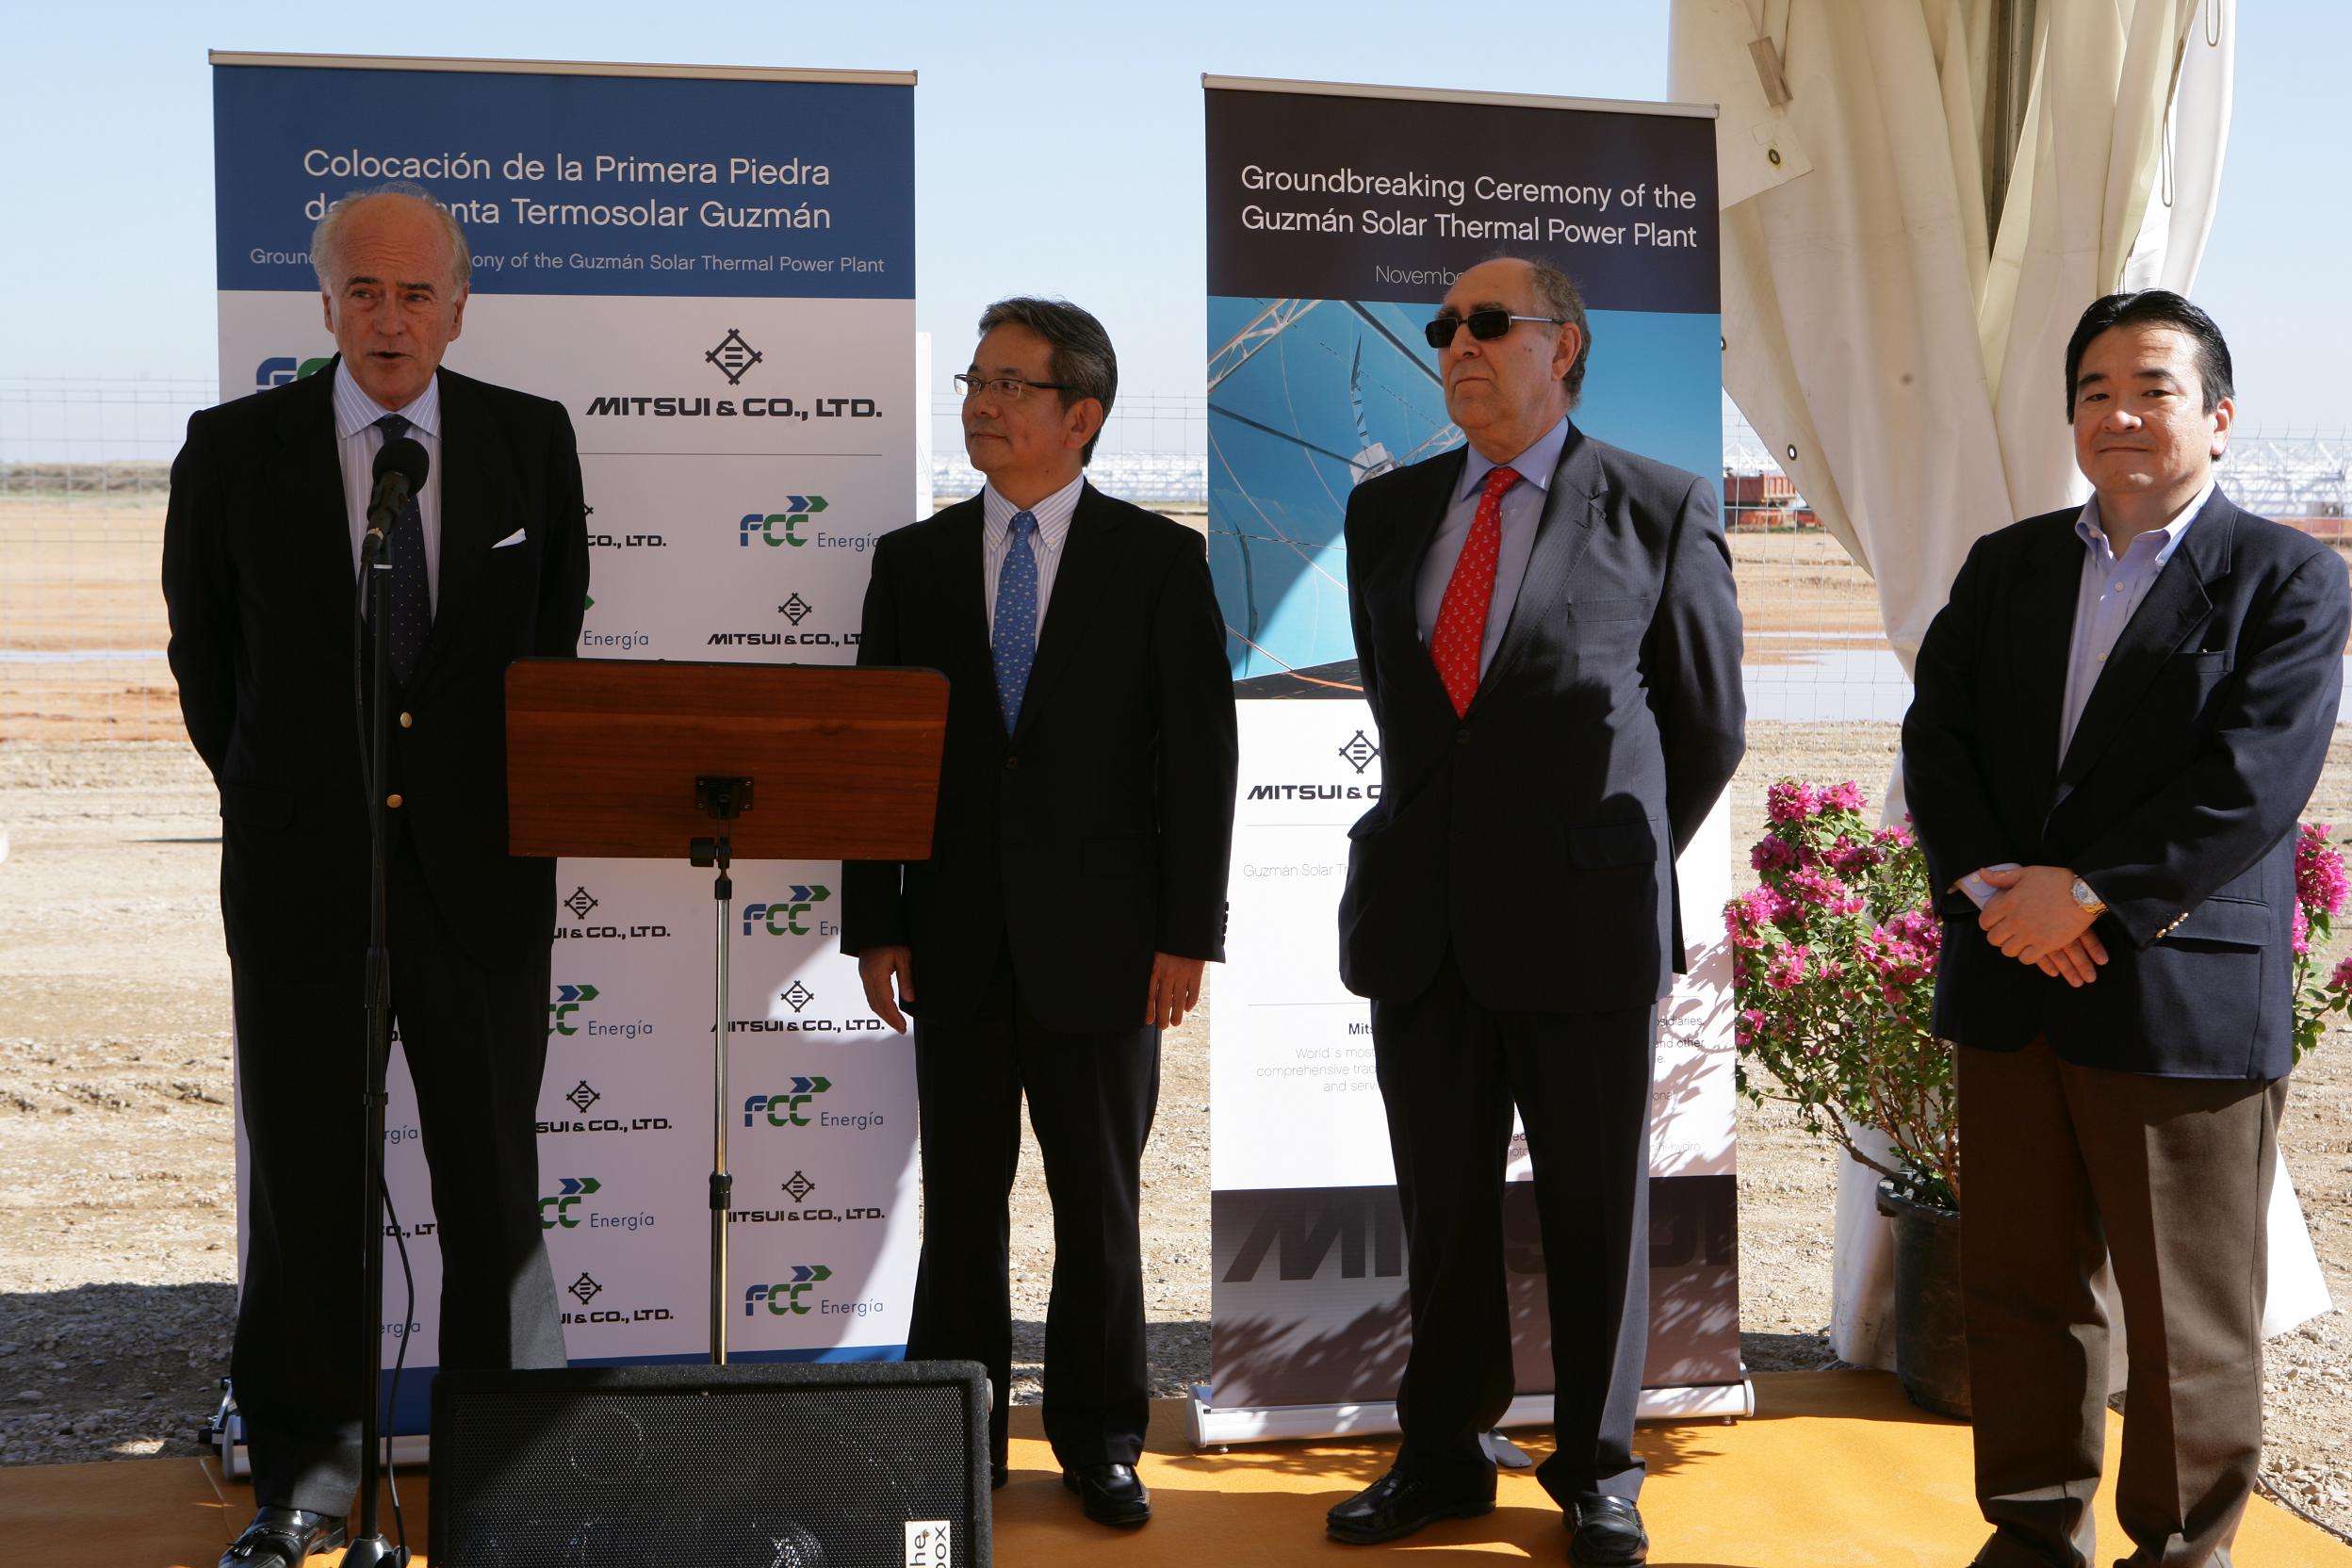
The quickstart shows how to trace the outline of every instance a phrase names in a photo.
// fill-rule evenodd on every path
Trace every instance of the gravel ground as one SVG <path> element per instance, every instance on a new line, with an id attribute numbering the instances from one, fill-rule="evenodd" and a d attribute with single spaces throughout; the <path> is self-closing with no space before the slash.
<path id="1" fill-rule="evenodd" d="M 198 1452 L 192 1430 L 212 1407 L 226 1363 L 234 1307 L 235 1237 L 227 983 L 215 899 L 218 823 L 209 781 L 183 743 L 0 743 L 0 1464 L 41 1463 Z M 1828 1365 L 1834 1155 L 1772 1107 L 1743 1113 L 1740 1130 L 1742 1347 L 1756 1370 Z M 1146 1165 L 1147 1264 L 1154 1391 L 1174 1396 L 1207 1376 L 1209 1281 L 1206 1012 L 1167 1039 L 1160 1114 Z M 2265 1472 L 2282 1498 L 2352 1538 L 2352 1337 L 2340 1309 L 2269 1346 Z M 2352 1048 L 2340 1031 L 2299 1075 L 2281 1138 L 2336 1301 L 2352 1300 Z M 1773 777 L 1859 778 L 1876 798 L 1894 758 L 1891 725 L 1752 726 L 1751 760 L 1733 786 L 1737 842 L 1760 832 L 1763 789 Z M 1033 1150 L 1014 1201 L 1017 1357 L 1031 1361 L 1015 1397 L 1033 1398 L 1052 1255 L 1050 1218 Z M 2352 740 L 2339 743 L 2311 815 L 2352 822 Z"/>

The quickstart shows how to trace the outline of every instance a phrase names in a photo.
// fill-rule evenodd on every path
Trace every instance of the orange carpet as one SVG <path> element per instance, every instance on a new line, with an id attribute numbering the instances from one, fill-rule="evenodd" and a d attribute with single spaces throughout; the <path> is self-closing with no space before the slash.
<path id="1" fill-rule="evenodd" d="M 1758 1416 L 1737 1424 L 1642 1428 L 1640 1446 L 1651 1468 L 1642 1503 L 1660 1568 L 1961 1568 L 1984 1534 L 1970 1499 L 1968 1429 L 1914 1410 L 1889 1376 L 1855 1372 L 1757 1375 Z M 1387 1551 L 1410 1552 L 1417 1565 L 1508 1557 L 1563 1562 L 1564 1536 L 1558 1512 L 1527 1474 L 1506 1474 L 1494 1515 L 1441 1525 L 1388 1548 L 1349 1548 L 1324 1540 L 1322 1511 L 1382 1473 L 1386 1444 L 1295 1443 L 1201 1456 L 1184 1448 L 1182 1407 L 1165 1402 L 1153 1411 L 1153 1446 L 1141 1469 L 1155 1496 L 1155 1521 L 1135 1533 L 1115 1535 L 1085 1521 L 1059 1484 L 1034 1406 L 1015 1411 L 1012 1483 L 995 1496 L 994 1560 L 1007 1568 L 1117 1563 L 1125 1568 L 1207 1564 L 1233 1568 L 1301 1562 L 1361 1563 Z M 207 1568 L 253 1510 L 248 1490 L 221 1482 L 209 1461 L 175 1460 L 0 1469 L 0 1535 L 13 1561 L 90 1563 L 104 1568 Z M 2352 1568 L 2352 1549 L 2259 1498 L 2239 1534 L 2236 1558 L 2249 1568 Z M 425 1483 L 420 1472 L 402 1479 L 412 1543 L 425 1542 Z M 2101 1495 L 2102 1562 L 2127 1549 Z M 1525 1445 L 1539 1460 L 1546 1450 L 1541 1433 L 1527 1434 Z"/>

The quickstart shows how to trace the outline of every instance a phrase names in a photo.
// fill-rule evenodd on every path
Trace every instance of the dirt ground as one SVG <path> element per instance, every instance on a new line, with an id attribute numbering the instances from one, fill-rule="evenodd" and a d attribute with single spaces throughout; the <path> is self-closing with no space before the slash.
<path id="1" fill-rule="evenodd" d="M 235 1239 L 227 985 L 216 899 L 218 818 L 209 781 L 181 738 L 168 672 L 160 661 L 7 662 L 11 651 L 159 650 L 165 638 L 155 574 L 160 502 L 0 502 L 0 1464 L 195 1452 L 193 1429 L 216 1401 L 234 1313 Z M 1835 1157 L 1770 1107 L 1741 1114 L 1739 1151 L 1743 1349 L 1756 1370 L 1827 1365 Z M 1167 1038 L 1161 1107 L 1146 1167 L 1147 1282 L 1155 1391 L 1172 1396 L 1207 1378 L 1209 1295 L 1206 1010 Z M 2278 1494 L 2340 1532 L 2352 1532 L 2352 1337 L 2342 1307 L 2268 1347 L 2266 1476 Z M 2340 1030 L 2299 1075 L 2281 1138 L 2335 1301 L 2352 1303 L 2352 1039 Z M 1734 540 L 1752 630 L 1833 632 L 1867 643 L 1878 626 L 1869 582 L 1821 536 L 1779 534 Z M 1876 799 L 1895 757 L 1892 725 L 1752 725 L 1749 760 L 1733 786 L 1736 843 L 1761 832 L 1763 788 L 1777 776 L 1860 780 Z M 1015 1396 L 1032 1397 L 1051 1264 L 1051 1225 L 1033 1149 L 1016 1199 L 1014 1287 L 1028 1373 Z M 2309 817 L 2352 824 L 2352 737 L 2339 741 Z"/>

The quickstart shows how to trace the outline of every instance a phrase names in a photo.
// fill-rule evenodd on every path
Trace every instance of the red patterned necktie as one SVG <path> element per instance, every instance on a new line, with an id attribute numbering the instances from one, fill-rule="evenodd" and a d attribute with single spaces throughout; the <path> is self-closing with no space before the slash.
<path id="1" fill-rule="evenodd" d="M 1478 684 L 1480 658 L 1499 556 L 1501 498 L 1521 477 L 1514 468 L 1499 466 L 1488 474 L 1472 524 L 1443 596 L 1429 646 L 1430 656 L 1459 719 L 1465 714 Z"/>

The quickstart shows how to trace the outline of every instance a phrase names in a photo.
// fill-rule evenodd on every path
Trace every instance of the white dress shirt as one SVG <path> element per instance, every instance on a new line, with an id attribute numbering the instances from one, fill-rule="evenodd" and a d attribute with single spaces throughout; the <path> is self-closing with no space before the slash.
<path id="1" fill-rule="evenodd" d="M 419 512 L 430 599 L 437 610 L 440 538 L 441 458 L 437 374 L 407 407 L 395 411 L 380 406 L 359 386 L 347 363 L 338 360 L 335 373 L 334 402 L 339 458 L 345 492 L 355 579 L 367 525 L 367 511 L 373 488 L 373 464 L 384 441 L 374 422 L 397 411 L 411 423 L 407 434 L 423 446 L 430 462 L 424 485 L 416 498 Z"/>
<path id="2" fill-rule="evenodd" d="M 1023 509 L 1031 513 L 1037 526 L 1031 542 L 1037 570 L 1036 630 L 1041 634 L 1057 567 L 1084 483 L 1084 473 L 1066 486 L 1027 508 L 1017 507 L 988 484 L 983 487 L 984 611 L 991 640 L 999 580 L 1010 543 L 1010 519 Z"/>

